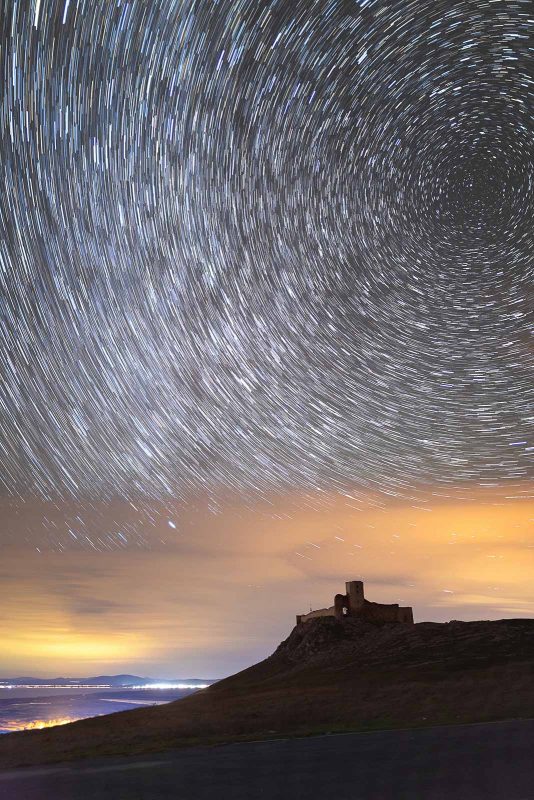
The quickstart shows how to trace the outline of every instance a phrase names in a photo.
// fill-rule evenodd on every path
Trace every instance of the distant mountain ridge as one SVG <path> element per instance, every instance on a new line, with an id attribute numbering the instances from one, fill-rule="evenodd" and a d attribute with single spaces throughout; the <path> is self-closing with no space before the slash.
<path id="1" fill-rule="evenodd" d="M 37 678 L 32 676 L 12 677 L 0 678 L 0 687 L 9 685 L 16 686 L 30 685 L 35 686 L 70 685 L 74 688 L 79 685 L 90 686 L 108 685 L 115 687 L 162 684 L 162 683 L 195 685 L 199 684 L 214 683 L 216 679 L 183 678 L 175 679 L 145 677 L 127 674 L 104 675 L 81 678 L 62 677 L 50 678 Z"/>

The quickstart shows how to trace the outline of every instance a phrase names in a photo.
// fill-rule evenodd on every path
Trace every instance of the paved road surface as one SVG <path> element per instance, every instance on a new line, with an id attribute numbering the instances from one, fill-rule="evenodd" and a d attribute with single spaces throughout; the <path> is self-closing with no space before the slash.
<path id="1" fill-rule="evenodd" d="M 90 761 L 71 765 L 0 773 L 0 799 L 5 800 L 253 800 L 260 798 L 273 800 L 439 800 L 534 800 L 534 719 L 499 723 L 426 729 L 422 730 L 339 735 L 188 749 L 154 756 Z"/>

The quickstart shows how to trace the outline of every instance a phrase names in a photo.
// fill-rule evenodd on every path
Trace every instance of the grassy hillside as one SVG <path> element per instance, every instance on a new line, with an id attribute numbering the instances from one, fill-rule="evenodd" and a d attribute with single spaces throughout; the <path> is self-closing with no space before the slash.
<path id="1" fill-rule="evenodd" d="M 534 620 L 520 619 L 475 622 L 421 623 L 414 626 L 391 624 L 380 626 L 348 619 L 341 621 L 324 617 L 296 627 L 270 658 L 187 698 L 165 705 L 122 712 L 51 729 L 16 733 L 0 737 L 0 767 L 51 762 L 96 755 L 142 753 L 198 743 L 212 743 L 288 735 L 303 735 L 326 731 L 358 730 L 493 720 L 518 717 L 534 717 Z"/>

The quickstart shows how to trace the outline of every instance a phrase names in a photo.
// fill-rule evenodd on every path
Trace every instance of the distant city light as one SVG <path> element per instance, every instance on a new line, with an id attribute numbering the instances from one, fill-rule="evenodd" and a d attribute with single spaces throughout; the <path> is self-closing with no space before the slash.
<path id="1" fill-rule="evenodd" d="M 76 683 L 62 684 L 5 684 L 0 681 L 0 689 L 100 689 L 123 688 L 133 688 L 128 686 L 121 687 L 113 686 L 110 684 L 80 684 Z"/>
<path id="2" fill-rule="evenodd" d="M 148 683 L 150 684 L 137 685 L 129 687 L 128 688 L 139 690 L 154 689 L 160 689 L 164 690 L 169 689 L 202 689 L 207 688 L 212 684 L 196 684 L 174 683 Z"/>
<path id="3" fill-rule="evenodd" d="M 133 690 L 164 689 L 199 689 L 208 688 L 211 684 L 166 683 L 149 683 L 138 685 L 131 685 L 127 684 L 123 685 L 101 684 L 80 684 L 76 683 L 62 684 L 5 684 L 0 681 L 0 689 L 112 689 Z"/>

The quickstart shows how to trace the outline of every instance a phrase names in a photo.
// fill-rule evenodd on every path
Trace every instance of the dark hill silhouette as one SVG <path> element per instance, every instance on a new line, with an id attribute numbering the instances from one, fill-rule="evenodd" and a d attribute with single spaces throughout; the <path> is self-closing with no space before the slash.
<path id="1" fill-rule="evenodd" d="M 196 694 L 167 705 L 124 712 L 36 732 L 15 733 L 0 737 L 0 766 L 42 763 L 98 755 L 158 751 L 183 745 L 343 730 L 357 730 L 481 721 L 534 716 L 534 619 L 517 619 L 491 621 L 378 625 L 353 619 L 320 618 L 296 627 L 269 658 Z"/>

